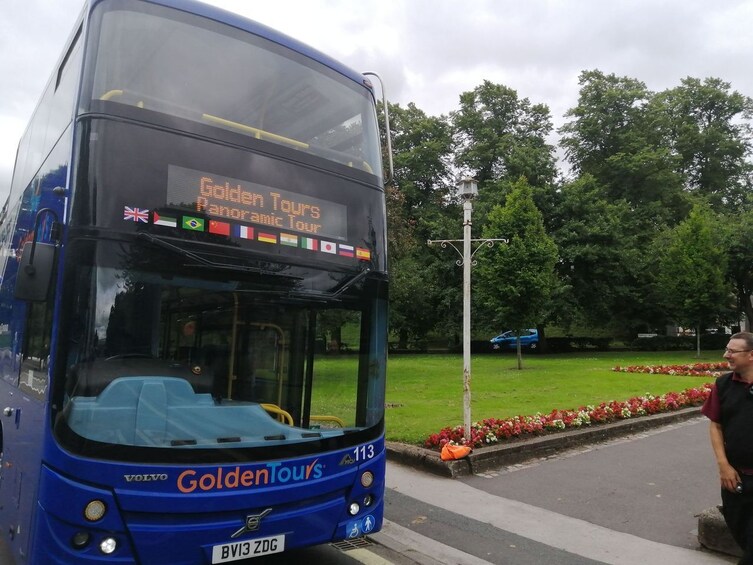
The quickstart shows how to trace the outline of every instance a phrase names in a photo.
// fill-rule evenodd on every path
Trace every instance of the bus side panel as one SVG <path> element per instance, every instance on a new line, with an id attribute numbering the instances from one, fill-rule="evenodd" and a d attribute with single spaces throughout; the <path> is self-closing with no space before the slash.
<path id="1" fill-rule="evenodd" d="M 50 431 L 45 416 L 49 381 L 53 291 L 47 301 L 31 304 L 16 300 L 14 294 L 17 273 L 24 244 L 32 241 L 49 242 L 54 216 L 62 219 L 64 200 L 52 190 L 66 185 L 70 147 L 70 136 L 66 133 L 20 196 L 17 213 L 13 210 L 6 221 L 15 215 L 15 222 L 3 242 L 3 253 L 6 257 L 0 289 L 0 393 L 2 464 L 0 484 L 0 526 L 10 547 L 19 563 L 27 563 L 29 539 L 35 507 L 44 435 Z M 37 223 L 37 214 L 44 208 L 54 213 L 43 212 Z"/>
<path id="2" fill-rule="evenodd" d="M 26 394 L 4 381 L 0 381 L 0 406 L 4 411 L 2 424 L 3 446 L 2 476 L 0 490 L 0 503 L 2 507 L 0 518 L 6 542 L 19 564 L 28 562 L 29 536 L 32 526 L 33 512 L 36 506 L 37 492 L 43 437 L 45 430 L 44 403 Z"/>

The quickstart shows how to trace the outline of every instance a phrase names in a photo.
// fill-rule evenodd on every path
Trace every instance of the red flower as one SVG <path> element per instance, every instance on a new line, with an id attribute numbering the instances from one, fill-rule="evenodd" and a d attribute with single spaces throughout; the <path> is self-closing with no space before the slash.
<path id="1" fill-rule="evenodd" d="M 479 447 L 514 437 L 560 431 L 564 429 L 611 422 L 620 419 L 677 410 L 690 406 L 697 406 L 703 403 L 710 393 L 711 383 L 704 383 L 701 387 L 687 389 L 681 392 L 669 392 L 657 397 L 649 395 L 632 398 L 622 402 L 612 401 L 593 406 L 582 407 L 577 410 L 554 410 L 548 415 L 518 416 L 505 419 L 491 418 L 472 424 L 470 441 L 465 440 L 463 426 L 446 427 L 437 434 L 433 434 L 423 443 L 426 447 L 440 449 L 449 441 L 459 445 L 469 445 L 473 447 Z"/>

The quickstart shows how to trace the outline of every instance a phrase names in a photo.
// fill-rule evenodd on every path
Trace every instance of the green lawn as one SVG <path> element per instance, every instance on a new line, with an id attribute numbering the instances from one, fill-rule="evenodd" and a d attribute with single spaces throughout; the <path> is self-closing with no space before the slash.
<path id="1" fill-rule="evenodd" d="M 698 386 L 714 378 L 626 373 L 615 372 L 610 369 L 617 365 L 640 365 L 681 364 L 722 361 L 721 352 L 705 351 L 700 359 L 692 352 L 600 352 L 559 355 L 524 355 L 524 370 L 517 370 L 514 354 L 480 355 L 472 357 L 472 420 L 476 421 L 491 417 L 499 418 L 549 412 L 554 409 L 570 409 L 611 400 L 622 400 L 648 393 L 656 395 Z M 463 363 L 461 355 L 391 355 L 388 362 L 386 404 L 386 436 L 388 440 L 418 444 L 444 427 L 463 424 Z"/>

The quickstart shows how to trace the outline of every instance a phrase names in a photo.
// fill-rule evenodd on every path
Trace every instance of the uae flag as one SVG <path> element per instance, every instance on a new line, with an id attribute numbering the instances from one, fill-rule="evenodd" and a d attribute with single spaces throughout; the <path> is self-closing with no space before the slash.
<path id="1" fill-rule="evenodd" d="M 209 222 L 209 232 L 215 234 L 227 236 L 231 235 L 230 234 L 230 225 L 229 223 L 211 220 Z"/>
<path id="2" fill-rule="evenodd" d="M 314 251 L 318 251 L 318 240 L 312 238 L 304 237 L 300 237 L 300 246 L 305 249 Z"/>
<path id="3" fill-rule="evenodd" d="M 177 218 L 173 217 L 163 216 L 154 211 L 153 214 L 153 224 L 162 226 L 173 227 L 173 228 L 177 227 Z"/>
<path id="4" fill-rule="evenodd" d="M 325 241 L 320 241 L 320 248 L 322 252 L 332 254 L 337 254 L 337 248 L 336 243 Z"/>

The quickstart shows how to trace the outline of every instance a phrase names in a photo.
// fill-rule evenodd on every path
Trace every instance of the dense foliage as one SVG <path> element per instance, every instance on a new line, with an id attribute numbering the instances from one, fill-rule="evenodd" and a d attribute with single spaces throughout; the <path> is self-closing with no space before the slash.
<path id="1" fill-rule="evenodd" d="M 414 105 L 389 105 L 396 172 L 389 187 L 388 214 L 391 261 L 391 339 L 400 349 L 421 348 L 429 336 L 440 336 L 449 347 L 460 343 L 462 276 L 455 252 L 426 241 L 462 238 L 461 208 L 455 185 L 460 177 L 476 178 L 480 193 L 473 203 L 473 238 L 507 238 L 509 242 L 477 250 L 473 272 L 473 336 L 485 340 L 498 331 L 537 326 L 546 350 L 546 328 L 586 327 L 629 341 L 641 333 L 662 333 L 665 326 L 700 328 L 734 324 L 753 313 L 751 305 L 753 246 L 749 245 L 753 220 L 751 189 L 751 122 L 753 102 L 719 78 L 685 78 L 675 88 L 652 93 L 641 80 L 592 70 L 581 73 L 579 102 L 566 113 L 558 148 L 551 145 L 552 119 L 547 105 L 521 97 L 510 87 L 485 81 L 474 90 L 460 94 L 458 110 L 447 116 L 429 116 Z M 558 169 L 556 154 L 565 155 Z"/>

